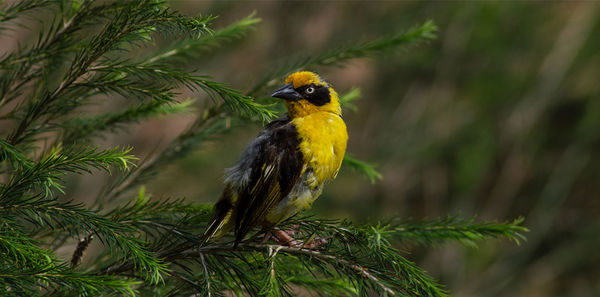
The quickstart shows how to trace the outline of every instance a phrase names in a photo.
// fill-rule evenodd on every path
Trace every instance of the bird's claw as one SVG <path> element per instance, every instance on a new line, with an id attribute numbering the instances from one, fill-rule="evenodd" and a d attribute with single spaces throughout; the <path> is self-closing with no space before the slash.
<path id="1" fill-rule="evenodd" d="M 316 238 L 312 239 L 307 242 L 304 242 L 296 240 L 292 237 L 296 232 L 296 230 L 290 230 L 285 231 L 281 230 L 276 230 L 268 232 L 263 239 L 261 243 L 264 243 L 268 240 L 272 238 L 281 245 L 291 247 L 311 249 L 316 249 L 323 245 L 328 243 L 328 241 L 331 237 L 320 238 Z"/>

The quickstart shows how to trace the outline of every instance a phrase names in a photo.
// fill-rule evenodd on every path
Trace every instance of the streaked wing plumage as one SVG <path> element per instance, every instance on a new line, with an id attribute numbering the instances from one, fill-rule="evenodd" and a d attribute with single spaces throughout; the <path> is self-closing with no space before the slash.
<path id="1" fill-rule="evenodd" d="M 234 229 L 237 245 L 253 227 L 262 223 L 270 209 L 288 195 L 298 180 L 303 170 L 304 164 L 302 153 L 298 149 L 299 140 L 297 131 L 289 118 L 285 117 L 271 122 L 260 134 L 257 138 L 248 145 L 237 164 L 228 171 L 226 183 L 236 190 L 238 194 L 236 209 L 235 225 Z"/>

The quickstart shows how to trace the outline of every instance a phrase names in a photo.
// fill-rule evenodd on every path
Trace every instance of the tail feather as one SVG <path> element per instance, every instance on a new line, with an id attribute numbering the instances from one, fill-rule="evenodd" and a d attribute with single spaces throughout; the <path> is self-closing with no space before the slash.
<path id="1" fill-rule="evenodd" d="M 202 236 L 201 241 L 201 245 L 203 245 L 216 235 L 231 218 L 231 214 L 233 207 L 230 195 L 228 195 L 229 191 L 225 190 L 223 195 L 215 205 L 213 211 L 213 215 L 207 228 Z"/>
<path id="2" fill-rule="evenodd" d="M 222 227 L 225 223 L 225 219 L 227 212 L 223 213 L 225 214 L 219 214 L 218 216 L 214 216 L 218 214 L 215 214 L 211 220 L 211 222 L 204 233 L 201 238 L 201 245 L 203 245 L 208 241 L 215 236 L 215 235 Z"/>

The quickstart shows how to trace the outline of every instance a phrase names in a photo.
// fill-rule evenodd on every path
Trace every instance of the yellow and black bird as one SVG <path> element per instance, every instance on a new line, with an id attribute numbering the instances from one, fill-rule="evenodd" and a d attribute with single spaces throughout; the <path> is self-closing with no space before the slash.
<path id="1" fill-rule="evenodd" d="M 307 71 L 299 71 L 288 76 L 283 87 L 275 91 L 271 96 L 284 99 L 288 114 L 285 116 L 274 120 L 252 141 L 248 144 L 236 165 L 226 170 L 225 187 L 222 195 L 215 205 L 212 218 L 204 235 L 204 241 L 216 237 L 220 237 L 233 229 L 235 236 L 235 247 L 256 226 L 270 227 L 309 207 L 321 193 L 325 184 L 336 177 L 344 156 L 348 137 L 345 123 L 342 118 L 341 108 L 338 95 L 332 87 L 315 73 Z M 281 238 L 279 234 L 278 239 L 289 242 L 289 238 Z"/>

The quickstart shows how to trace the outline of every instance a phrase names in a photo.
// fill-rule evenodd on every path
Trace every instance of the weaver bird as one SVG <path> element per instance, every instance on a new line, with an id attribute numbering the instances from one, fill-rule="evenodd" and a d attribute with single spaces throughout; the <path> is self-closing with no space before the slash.
<path id="1" fill-rule="evenodd" d="M 344 156 L 348 137 L 345 124 L 343 120 L 338 95 L 333 88 L 316 74 L 308 71 L 301 71 L 289 75 L 285 80 L 285 85 L 273 93 L 272 97 L 283 99 L 288 112 L 286 116 L 273 120 L 246 147 L 237 163 L 226 171 L 224 192 L 214 207 L 212 218 L 204 235 L 203 241 L 213 238 L 218 238 L 233 229 L 235 236 L 234 247 L 240 243 L 252 228 L 259 226 L 269 228 L 302 210 L 309 208 L 321 193 L 325 184 L 336 177 Z M 275 237 L 289 245 L 292 237 L 279 230 Z"/>

